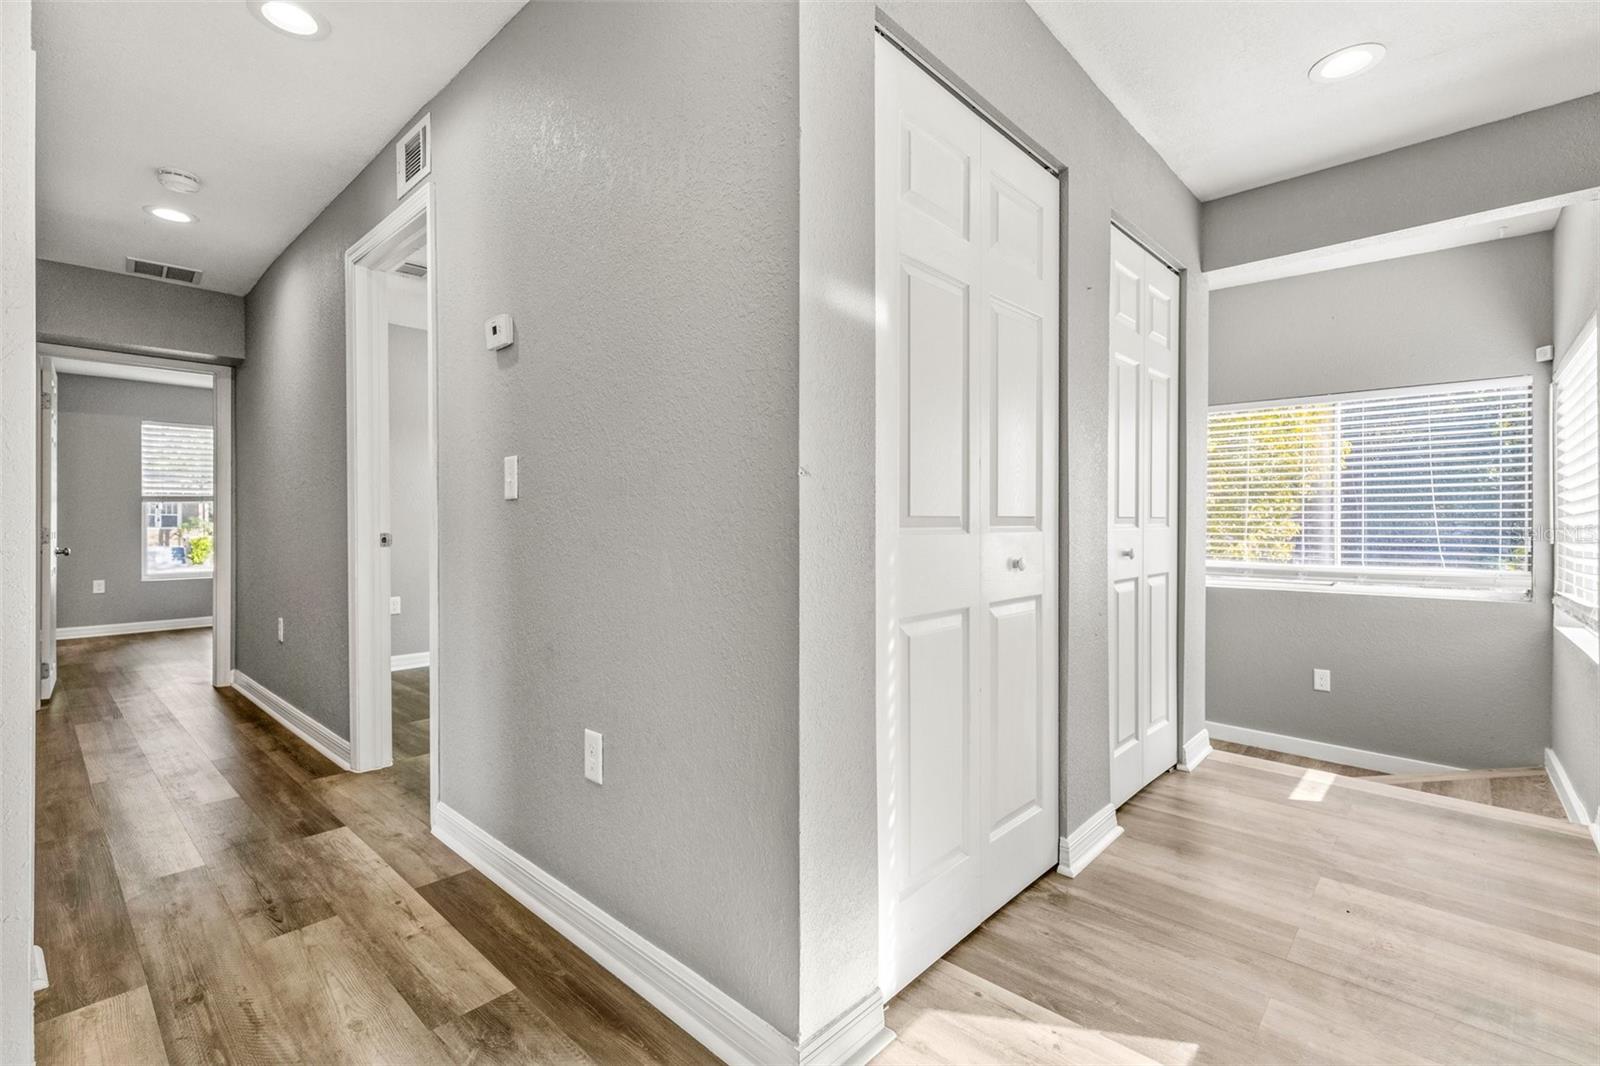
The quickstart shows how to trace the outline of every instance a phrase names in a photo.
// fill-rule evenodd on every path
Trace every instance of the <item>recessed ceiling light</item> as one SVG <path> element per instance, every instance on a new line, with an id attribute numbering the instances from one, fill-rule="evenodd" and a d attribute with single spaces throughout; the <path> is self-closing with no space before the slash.
<path id="1" fill-rule="evenodd" d="M 1367 42 L 1342 48 L 1321 59 L 1311 67 L 1308 75 L 1313 82 L 1327 83 L 1344 80 L 1369 70 L 1381 60 L 1387 51 L 1381 43 Z"/>
<path id="2" fill-rule="evenodd" d="M 156 205 L 148 205 L 143 209 L 150 215 L 165 222 L 181 224 L 188 224 L 195 222 L 195 217 L 179 209 Z"/>
<path id="3" fill-rule="evenodd" d="M 314 39 L 324 37 L 329 33 L 329 26 L 301 5 L 287 0 L 249 0 L 248 5 L 256 16 L 274 28 L 286 34 L 303 39 Z"/>

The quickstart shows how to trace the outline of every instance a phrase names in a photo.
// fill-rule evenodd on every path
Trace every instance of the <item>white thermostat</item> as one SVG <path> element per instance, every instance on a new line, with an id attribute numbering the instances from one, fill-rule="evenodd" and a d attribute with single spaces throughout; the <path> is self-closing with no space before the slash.
<path id="1" fill-rule="evenodd" d="M 487 319 L 485 323 L 485 338 L 486 348 L 491 351 L 495 351 L 505 348 L 514 342 L 514 324 L 510 314 L 500 314 Z"/>

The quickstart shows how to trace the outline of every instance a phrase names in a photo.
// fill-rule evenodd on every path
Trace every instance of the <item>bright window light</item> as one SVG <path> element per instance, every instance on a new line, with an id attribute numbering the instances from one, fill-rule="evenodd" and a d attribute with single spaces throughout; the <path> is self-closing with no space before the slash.
<path id="1" fill-rule="evenodd" d="M 1532 590 L 1533 498 L 1533 392 L 1531 379 L 1523 377 L 1211 408 L 1208 421 L 1207 568 L 1209 583 L 1346 590 L 1351 586 L 1400 590 L 1469 590 L 1502 598 L 1529 599 Z"/>

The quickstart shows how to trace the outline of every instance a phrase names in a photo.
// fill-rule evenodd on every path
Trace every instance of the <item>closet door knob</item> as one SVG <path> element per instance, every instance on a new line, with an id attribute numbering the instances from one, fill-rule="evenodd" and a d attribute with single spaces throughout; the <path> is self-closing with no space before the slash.
<path id="1" fill-rule="evenodd" d="M 1121 550 L 1119 553 L 1122 557 L 1131 559 L 1135 557 L 1135 552 L 1133 548 L 1127 548 Z"/>
<path id="2" fill-rule="evenodd" d="M 1025 570 L 1025 560 L 1021 557 L 1012 557 L 1007 559 L 1007 568 L 1010 570 L 1020 572 Z"/>

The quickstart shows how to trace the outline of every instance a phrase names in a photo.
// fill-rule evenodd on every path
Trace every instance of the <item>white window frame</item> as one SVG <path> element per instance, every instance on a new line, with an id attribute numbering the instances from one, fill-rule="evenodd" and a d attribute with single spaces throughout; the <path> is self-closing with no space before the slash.
<path id="1" fill-rule="evenodd" d="M 1256 589 L 1405 597 L 1465 599 L 1527 603 L 1533 599 L 1535 557 L 1530 549 L 1529 569 L 1522 571 L 1477 570 L 1395 566 L 1367 566 L 1359 567 L 1205 559 L 1207 587 Z M 1455 388 L 1533 387 L 1531 375 L 1515 376 L 1293 397 L 1208 406 L 1207 415 L 1236 413 L 1290 406 L 1325 404 L 1442 392 Z M 1537 447 L 1530 427 L 1530 447 Z M 1537 469 L 1537 454 L 1533 455 L 1533 468 Z M 1209 503 L 1205 515 L 1209 528 Z M 1530 508 L 1530 526 L 1535 519 Z"/>
<path id="2" fill-rule="evenodd" d="M 1557 526 L 1562 500 L 1558 490 L 1560 450 L 1558 441 L 1557 394 L 1570 376 L 1579 359 L 1587 358 L 1595 363 L 1595 375 L 1600 378 L 1600 353 L 1596 349 L 1600 342 L 1597 336 L 1597 317 L 1592 315 L 1555 367 L 1550 388 L 1549 437 L 1550 454 L 1549 479 L 1553 574 L 1552 587 L 1553 621 L 1558 629 L 1564 626 L 1577 626 L 1592 632 L 1600 632 L 1600 604 L 1587 604 L 1567 598 L 1559 591 L 1563 541 L 1563 531 Z M 1589 396 L 1591 403 L 1600 404 L 1600 393 Z"/>
<path id="3" fill-rule="evenodd" d="M 144 458 L 143 453 L 143 428 L 145 424 L 168 425 L 189 425 L 194 424 L 157 419 L 143 419 L 141 423 L 139 522 L 137 527 L 140 574 L 142 582 L 156 582 L 202 580 L 212 580 L 216 571 L 216 555 L 214 549 L 207 567 L 165 572 L 151 572 L 148 568 L 148 539 L 147 508 L 150 503 L 164 504 L 205 503 L 211 506 L 214 539 L 218 508 L 214 482 L 212 494 L 206 496 L 173 494 L 143 495 Z M 216 428 L 211 425 L 212 431 L 213 469 L 216 461 Z"/>

